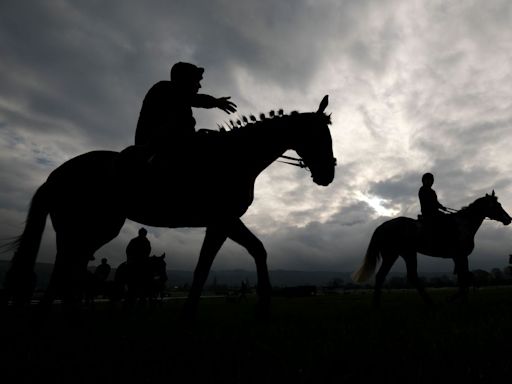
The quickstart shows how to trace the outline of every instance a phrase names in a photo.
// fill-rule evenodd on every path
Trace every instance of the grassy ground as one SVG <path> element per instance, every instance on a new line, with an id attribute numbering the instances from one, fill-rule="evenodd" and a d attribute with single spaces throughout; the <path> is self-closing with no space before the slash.
<path id="1" fill-rule="evenodd" d="M 423 383 L 456 382 L 487 383 L 508 382 L 512 376 L 512 288 L 486 288 L 472 293 L 469 303 L 464 305 L 447 304 L 446 299 L 452 290 L 430 290 L 437 304 L 435 309 L 425 309 L 414 290 L 384 292 L 382 310 L 372 310 L 370 293 L 363 293 L 290 299 L 276 298 L 273 302 L 271 319 L 265 323 L 257 322 L 253 315 L 255 300 L 251 297 L 247 302 L 231 303 L 221 298 L 202 300 L 196 324 L 186 327 L 179 323 L 182 300 L 165 302 L 161 308 L 135 310 L 129 313 L 105 303 L 98 304 L 94 311 L 83 309 L 79 322 L 70 323 L 57 305 L 46 322 L 34 324 L 33 308 L 24 314 L 4 313 L 0 322 L 2 327 L 1 356 L 3 383 L 39 382 L 64 383 L 130 382 L 149 383 L 199 382 L 216 383 L 352 383 L 383 382 Z"/>

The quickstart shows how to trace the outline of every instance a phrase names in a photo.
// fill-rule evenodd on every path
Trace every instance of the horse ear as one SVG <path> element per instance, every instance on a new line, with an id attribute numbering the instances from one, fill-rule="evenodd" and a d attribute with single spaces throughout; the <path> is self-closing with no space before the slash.
<path id="1" fill-rule="evenodd" d="M 492 194 L 492 195 L 490 196 L 495 197 L 495 192 L 493 189 Z"/>
<path id="2" fill-rule="evenodd" d="M 323 98 L 317 111 L 318 114 L 324 113 L 325 110 L 327 106 L 329 101 L 328 99 L 328 95 L 325 95 Z"/>

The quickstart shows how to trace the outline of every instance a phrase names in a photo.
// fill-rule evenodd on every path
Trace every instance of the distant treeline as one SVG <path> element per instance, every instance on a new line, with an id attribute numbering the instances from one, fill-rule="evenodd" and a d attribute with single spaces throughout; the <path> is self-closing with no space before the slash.
<path id="1" fill-rule="evenodd" d="M 318 292 L 330 292 L 354 289 L 368 289 L 373 287 L 372 280 L 366 284 L 357 284 L 353 282 L 348 272 L 309 271 L 297 271 L 275 270 L 270 272 L 271 281 L 275 291 L 279 291 L 283 288 L 290 287 L 316 287 Z M 248 290 L 253 289 L 256 282 L 256 271 L 236 270 L 228 270 L 226 271 L 212 271 L 205 288 L 211 292 L 225 292 L 239 289 L 243 281 Z M 489 271 L 480 269 L 472 270 L 474 283 L 476 287 L 503 285 L 512 285 L 512 266 L 507 266 L 503 268 L 493 268 Z M 168 291 L 187 291 L 192 280 L 193 272 L 189 271 L 180 271 L 168 270 Z M 444 273 L 420 273 L 420 278 L 427 287 L 451 287 L 456 285 L 456 276 L 448 272 Z M 37 287 L 40 291 L 45 289 L 54 264 L 36 263 Z M 386 288 L 410 288 L 405 273 L 392 272 L 386 281 Z M 0 287 L 9 263 L 0 259 Z M 115 268 L 111 272 L 109 280 L 113 279 Z"/>
<path id="2" fill-rule="evenodd" d="M 512 285 L 512 266 L 508 266 L 503 268 L 494 268 L 489 271 L 480 269 L 472 270 L 473 282 L 473 287 Z M 420 277 L 426 287 L 453 287 L 457 284 L 455 275 L 442 274 L 429 277 Z M 373 284 L 369 283 L 364 285 L 356 284 L 351 281 L 345 281 L 341 279 L 332 279 L 324 288 L 333 290 L 342 289 L 352 289 L 371 288 Z M 388 278 L 385 284 L 387 288 L 395 289 L 410 288 L 405 274 L 401 276 L 395 276 Z"/>
<path id="3" fill-rule="evenodd" d="M 356 284 L 349 277 L 345 278 L 336 277 L 328 280 L 323 283 L 311 284 L 312 283 L 300 284 L 274 285 L 274 293 L 280 295 L 286 296 L 301 292 L 309 292 L 306 294 L 300 296 L 323 293 L 327 294 L 341 292 L 349 290 L 368 289 L 373 289 L 373 282 L 362 284 Z M 474 287 L 494 286 L 505 285 L 512 285 L 512 266 L 508 266 L 503 268 L 494 268 L 489 271 L 480 269 L 472 270 Z M 456 276 L 452 274 L 431 274 L 427 277 L 420 277 L 426 287 L 442 288 L 443 287 L 453 287 L 457 285 Z M 405 273 L 401 275 L 396 274 L 389 277 L 384 286 L 389 289 L 401 289 L 410 288 Z M 207 290 L 221 294 L 235 290 L 239 287 L 239 285 L 219 282 L 215 278 L 212 283 L 206 286 Z M 250 292 L 254 288 L 248 278 L 243 282 Z M 183 288 L 187 289 L 189 285 L 185 285 Z"/>

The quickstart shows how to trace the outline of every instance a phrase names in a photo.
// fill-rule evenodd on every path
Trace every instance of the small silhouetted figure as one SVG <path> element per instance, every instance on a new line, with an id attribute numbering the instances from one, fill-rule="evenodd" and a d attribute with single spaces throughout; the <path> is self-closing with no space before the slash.
<path id="1" fill-rule="evenodd" d="M 143 297 L 144 295 L 145 284 L 149 275 L 149 259 L 151 251 L 151 245 L 147 237 L 147 230 L 144 228 L 140 228 L 138 232 L 138 236 L 132 239 L 129 243 L 126 249 L 127 260 L 126 265 L 127 297 L 128 303 L 132 303 L 138 297 Z"/>
<path id="2" fill-rule="evenodd" d="M 111 270 L 111 266 L 108 264 L 108 260 L 106 258 L 102 258 L 101 260 L 101 264 L 96 267 L 94 274 L 98 281 L 104 282 L 107 280 Z"/>
<path id="3" fill-rule="evenodd" d="M 200 83 L 203 78 L 204 69 L 193 64 L 182 62 L 178 62 L 172 66 L 170 73 L 170 81 L 160 81 L 153 85 L 144 98 L 137 125 L 135 137 L 135 145 L 148 147 L 150 155 L 166 153 L 186 153 L 194 135 L 196 122 L 193 116 L 192 107 L 199 108 L 218 108 L 229 114 L 236 111 L 236 105 L 230 101 L 230 97 L 222 97 L 218 98 L 198 92 L 201 87 Z"/>
<path id="4" fill-rule="evenodd" d="M 424 219 L 428 220 L 443 214 L 442 211 L 448 211 L 443 205 L 439 203 L 436 192 L 431 188 L 434 182 L 434 178 L 433 174 L 429 173 L 425 173 L 422 177 L 422 188 L 421 186 L 418 193 L 421 207 L 421 212 Z"/>

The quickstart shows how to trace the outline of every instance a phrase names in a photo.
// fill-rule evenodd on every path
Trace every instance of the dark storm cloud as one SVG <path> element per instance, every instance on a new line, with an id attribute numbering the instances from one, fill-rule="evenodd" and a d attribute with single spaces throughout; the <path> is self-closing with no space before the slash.
<path id="1" fill-rule="evenodd" d="M 290 262 L 298 269 L 329 270 L 340 270 L 349 271 L 362 261 L 370 236 L 374 229 L 383 219 L 374 220 L 375 210 L 363 202 L 356 202 L 351 205 L 342 208 L 327 221 L 322 223 L 318 222 L 312 222 L 303 227 L 292 227 L 284 228 L 266 239 L 266 244 L 269 255 L 269 265 L 276 269 L 283 268 Z"/>
<path id="2" fill-rule="evenodd" d="M 372 183 L 369 184 L 368 189 L 369 193 L 389 201 L 394 201 L 397 203 L 405 203 L 403 204 L 411 203 L 412 200 L 416 200 L 421 180 L 421 174 L 409 172 L 402 175 L 396 175 L 389 179 Z"/>
<path id="3" fill-rule="evenodd" d="M 5 85 L 4 94 L 9 96 L 9 102 L 18 106 L 19 110 L 5 109 L 12 114 L 8 125 L 18 129 L 73 134 L 82 136 L 83 147 L 89 142 L 96 145 L 119 145 L 118 134 L 133 127 L 133 114 L 127 112 L 130 104 L 136 102 L 130 82 L 118 74 L 127 67 L 123 63 L 130 62 L 130 48 L 116 34 L 115 29 L 99 19 L 84 14 L 71 3 L 63 2 L 35 3 L 28 7 L 18 2 L 3 2 L 1 32 L 3 50 L 7 51 L 7 60 L 3 61 L 0 81 Z M 25 121 L 29 117 L 39 116 L 39 120 L 31 124 Z"/>
<path id="4" fill-rule="evenodd" d="M 86 142 L 82 145 L 101 146 L 110 145 L 118 147 L 129 143 L 142 97 L 151 83 L 167 77 L 170 64 L 181 59 L 194 61 L 206 67 L 207 88 L 231 93 L 238 100 L 244 100 L 245 91 L 237 89 L 234 70 L 239 67 L 261 81 L 271 84 L 276 82 L 289 91 L 306 89 L 320 61 L 325 40 L 329 40 L 332 28 L 327 21 L 333 19 L 330 8 L 307 6 L 299 2 L 225 2 L 193 1 L 153 2 L 150 7 L 136 2 L 111 2 L 105 3 L 62 1 L 33 4 L 29 7 L 14 1 L 2 2 L 0 30 L 3 57 L 0 78 L 4 95 L 9 95 L 10 103 L 22 106 L 8 121 L 29 130 L 56 130 L 60 132 L 78 129 Z M 341 17 L 340 24 L 346 27 L 355 22 L 335 7 L 334 12 Z M 24 124 L 24 119 L 35 117 L 48 118 L 49 123 L 42 126 L 39 119 L 36 124 Z M 15 113 L 8 107 L 4 113 Z M 56 118 L 60 124 L 54 126 Z"/>

